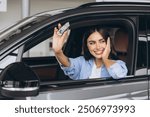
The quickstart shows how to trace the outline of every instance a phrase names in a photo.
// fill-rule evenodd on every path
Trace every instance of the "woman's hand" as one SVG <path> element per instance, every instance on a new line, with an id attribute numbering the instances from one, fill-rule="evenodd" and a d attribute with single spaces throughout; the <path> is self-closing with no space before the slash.
<path id="1" fill-rule="evenodd" d="M 108 68 L 115 63 L 117 63 L 113 60 L 111 60 L 108 58 L 111 50 L 110 45 L 110 37 L 108 37 L 107 42 L 107 44 L 102 56 L 102 58 L 103 62 L 106 67 L 107 68 Z"/>
<path id="2" fill-rule="evenodd" d="M 58 24 L 58 28 L 56 27 L 54 28 L 53 41 L 53 46 L 52 47 L 55 53 L 55 54 L 60 53 L 62 52 L 62 48 L 66 39 L 67 39 L 68 35 L 68 31 L 66 31 L 62 34 L 64 35 L 61 35 L 61 36 L 57 34 L 59 29 L 61 28 L 61 24 Z"/>
<path id="3" fill-rule="evenodd" d="M 108 59 L 111 49 L 110 48 L 110 37 L 108 37 L 107 42 L 106 48 L 105 49 L 102 55 L 102 56 L 103 61 L 104 59 Z"/>

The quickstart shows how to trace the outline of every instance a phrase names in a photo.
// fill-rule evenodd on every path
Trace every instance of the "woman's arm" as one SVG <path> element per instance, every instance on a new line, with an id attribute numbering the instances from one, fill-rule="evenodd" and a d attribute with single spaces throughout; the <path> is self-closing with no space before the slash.
<path id="1" fill-rule="evenodd" d="M 62 34 L 64 35 L 58 35 L 57 33 L 60 28 L 61 28 L 61 24 L 58 24 L 58 28 L 56 27 L 54 28 L 53 41 L 53 47 L 52 47 L 54 51 L 55 55 L 57 59 L 60 63 L 61 64 L 65 67 L 69 67 L 70 65 L 70 63 L 68 57 L 64 55 L 63 50 L 62 52 L 62 48 L 64 44 L 64 43 L 68 36 L 68 31 L 66 31 Z"/>

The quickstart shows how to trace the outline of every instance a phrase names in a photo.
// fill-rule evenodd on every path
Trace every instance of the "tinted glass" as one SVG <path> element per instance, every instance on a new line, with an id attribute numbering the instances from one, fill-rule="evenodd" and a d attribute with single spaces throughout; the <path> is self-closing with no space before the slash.
<path id="1" fill-rule="evenodd" d="M 146 29 L 146 19 L 143 15 L 142 17 L 139 17 L 139 28 L 138 32 L 139 30 L 138 35 L 139 39 L 138 40 L 138 46 L 137 50 L 138 48 L 137 58 L 137 62 L 136 67 L 137 65 L 136 70 L 136 75 L 143 75 L 147 73 L 147 44 Z"/>

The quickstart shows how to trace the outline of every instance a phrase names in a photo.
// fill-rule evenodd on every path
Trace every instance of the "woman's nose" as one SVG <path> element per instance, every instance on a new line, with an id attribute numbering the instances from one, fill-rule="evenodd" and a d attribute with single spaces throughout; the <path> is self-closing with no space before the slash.
<path id="1" fill-rule="evenodd" d="M 96 43 L 96 49 L 100 49 L 100 44 L 98 43 Z"/>

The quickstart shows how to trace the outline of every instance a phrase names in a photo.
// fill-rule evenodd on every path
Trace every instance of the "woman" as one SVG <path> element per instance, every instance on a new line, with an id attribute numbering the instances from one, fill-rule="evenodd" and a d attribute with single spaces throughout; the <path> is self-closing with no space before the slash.
<path id="1" fill-rule="evenodd" d="M 59 62 L 65 74 L 69 76 L 72 79 L 76 80 L 81 79 L 98 78 L 102 78 L 112 77 L 115 79 L 121 78 L 126 76 L 127 74 L 127 68 L 124 62 L 120 60 L 114 61 L 116 60 L 111 60 L 109 57 L 111 49 L 110 48 L 110 39 L 108 33 L 104 30 L 97 28 L 98 27 L 92 28 L 85 33 L 83 41 L 83 52 L 84 56 L 82 56 L 75 58 L 69 58 L 66 56 L 64 54 L 62 50 L 63 45 L 68 35 L 68 33 L 67 31 L 61 36 L 57 34 L 58 30 L 61 26 L 61 24 L 58 24 L 58 28 L 55 27 L 54 31 L 53 40 L 53 48 L 55 55 Z"/>

